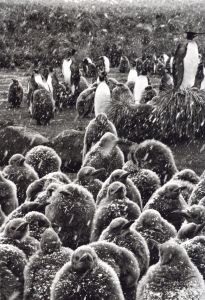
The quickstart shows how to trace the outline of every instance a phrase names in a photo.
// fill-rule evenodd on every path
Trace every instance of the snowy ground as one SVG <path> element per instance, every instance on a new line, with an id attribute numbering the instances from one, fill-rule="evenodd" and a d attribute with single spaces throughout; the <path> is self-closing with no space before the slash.
<path id="1" fill-rule="evenodd" d="M 90 119 L 86 119 L 82 121 L 75 122 L 76 113 L 74 109 L 68 109 L 62 112 L 56 114 L 55 119 L 50 122 L 52 123 L 48 126 L 37 126 L 34 120 L 31 120 L 30 118 L 25 100 L 21 108 L 14 110 L 9 108 L 7 102 L 7 96 L 8 88 L 12 78 L 17 78 L 22 84 L 26 95 L 27 90 L 27 86 L 28 78 L 23 71 L 12 71 L 14 72 L 1 70 L 0 73 L 0 120 L 8 120 L 6 119 L 14 120 L 15 124 L 28 127 L 39 132 L 43 135 L 47 137 L 51 138 L 55 136 L 63 130 L 68 129 L 75 129 L 84 130 L 88 123 Z M 174 152 L 177 165 L 179 169 L 186 168 L 191 168 L 195 170 L 199 175 L 205 170 L 205 150 L 203 151 L 203 145 L 205 142 L 201 141 L 192 141 L 188 144 L 179 144 L 172 147 L 173 152 Z M 116 78 L 117 80 L 125 82 L 128 74 L 121 74 L 116 70 L 112 70 L 110 77 Z M 159 81 L 155 78 L 151 78 L 151 82 L 155 84 Z"/>

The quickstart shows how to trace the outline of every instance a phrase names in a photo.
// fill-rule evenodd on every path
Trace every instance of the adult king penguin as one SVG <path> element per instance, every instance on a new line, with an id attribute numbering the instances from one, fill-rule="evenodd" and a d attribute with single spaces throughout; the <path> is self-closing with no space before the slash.
<path id="1" fill-rule="evenodd" d="M 63 61 L 62 68 L 62 75 L 63 73 L 65 83 L 66 83 L 71 90 L 72 94 L 74 94 L 80 81 L 80 77 L 79 64 L 76 58 L 75 57 L 76 51 L 77 50 L 73 49 L 68 54 L 68 59 L 64 59 Z"/>
<path id="2" fill-rule="evenodd" d="M 185 43 L 180 43 L 177 48 L 174 56 L 173 65 L 173 74 L 174 84 L 175 90 L 189 88 L 193 87 L 195 82 L 195 79 L 197 72 L 199 61 L 199 55 L 198 46 L 194 38 L 205 33 L 198 33 L 190 31 L 188 31 L 187 33 L 186 31 L 186 36 L 187 42 Z"/>

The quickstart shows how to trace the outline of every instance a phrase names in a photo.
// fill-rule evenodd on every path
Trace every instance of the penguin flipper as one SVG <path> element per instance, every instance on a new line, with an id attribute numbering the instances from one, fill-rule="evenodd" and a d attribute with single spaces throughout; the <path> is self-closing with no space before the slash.
<path id="1" fill-rule="evenodd" d="M 187 44 L 181 44 L 183 43 L 179 44 L 176 50 L 173 61 L 173 75 L 174 85 L 175 89 L 179 89 L 183 80 L 184 68 L 184 62 L 183 62 L 185 55 L 186 57 L 187 48 Z"/>

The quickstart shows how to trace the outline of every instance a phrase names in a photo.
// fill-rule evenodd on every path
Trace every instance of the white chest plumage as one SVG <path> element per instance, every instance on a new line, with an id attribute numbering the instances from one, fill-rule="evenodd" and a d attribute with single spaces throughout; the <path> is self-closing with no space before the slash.
<path id="1" fill-rule="evenodd" d="M 72 61 L 71 59 L 69 60 L 64 59 L 63 62 L 62 68 L 62 72 L 64 77 L 64 80 L 66 84 L 71 87 L 71 67 Z"/>
<path id="2" fill-rule="evenodd" d="M 194 41 L 189 41 L 187 45 L 187 51 L 183 61 L 184 65 L 184 71 L 183 80 L 181 86 L 182 90 L 184 88 L 189 88 L 193 86 L 194 86 L 196 74 L 197 72 L 199 61 L 199 57 L 198 46 L 196 42 Z"/>
<path id="3" fill-rule="evenodd" d="M 139 75 L 141 76 L 138 76 L 136 82 L 135 80 L 134 93 L 135 102 L 137 105 L 140 101 L 142 97 L 144 91 L 147 86 L 149 85 L 147 76 L 143 75 Z"/>
<path id="4" fill-rule="evenodd" d="M 103 82 L 100 82 L 96 90 L 94 101 L 95 115 L 96 116 L 100 113 L 107 113 L 110 107 L 111 103 L 111 95 L 109 87 L 105 81 L 101 81 Z"/>

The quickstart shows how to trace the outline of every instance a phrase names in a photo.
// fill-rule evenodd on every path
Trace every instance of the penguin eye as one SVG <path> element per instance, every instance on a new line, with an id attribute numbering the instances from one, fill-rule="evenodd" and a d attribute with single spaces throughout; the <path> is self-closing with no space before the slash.
<path id="1" fill-rule="evenodd" d="M 17 229 L 13 226 L 12 225 L 11 230 L 15 230 Z"/>
<path id="2" fill-rule="evenodd" d="M 79 261 L 79 256 L 78 255 L 75 257 L 77 261 L 78 259 Z"/>

